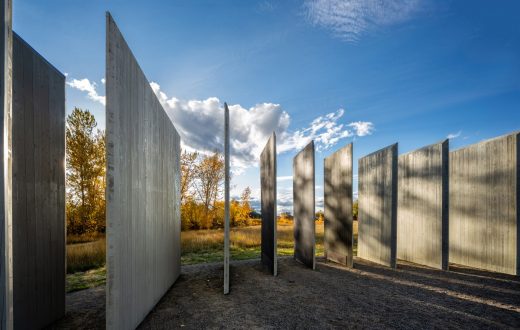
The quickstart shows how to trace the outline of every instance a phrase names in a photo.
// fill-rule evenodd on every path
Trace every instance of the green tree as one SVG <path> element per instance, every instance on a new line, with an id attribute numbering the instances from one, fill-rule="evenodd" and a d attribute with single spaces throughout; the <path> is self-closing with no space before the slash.
<path id="1" fill-rule="evenodd" d="M 75 108 L 67 118 L 66 129 L 67 162 L 66 166 L 67 202 L 66 210 L 67 214 L 67 230 L 69 234 L 80 234 L 97 231 L 102 233 L 105 229 L 105 189 L 106 185 L 105 178 L 105 133 L 97 128 L 97 123 L 93 115 L 87 110 Z"/>

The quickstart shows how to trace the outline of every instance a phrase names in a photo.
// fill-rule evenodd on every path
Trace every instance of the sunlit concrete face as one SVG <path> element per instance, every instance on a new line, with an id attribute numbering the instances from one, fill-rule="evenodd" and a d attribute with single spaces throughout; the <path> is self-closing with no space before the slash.
<path id="1" fill-rule="evenodd" d="M 13 297 L 14 329 L 32 329 L 45 327 L 65 315 L 65 124 L 65 76 L 51 65 L 18 36 L 14 33 L 13 54 L 13 103 L 12 131 L 13 215 L 12 237 L 13 251 Z"/>
<path id="2" fill-rule="evenodd" d="M 310 268 L 315 269 L 315 175 L 314 142 L 312 141 L 293 158 L 293 197 L 294 219 L 294 255 L 295 259 L 301 262 Z"/>
<path id="3" fill-rule="evenodd" d="M 359 179 L 358 242 L 358 257 L 391 267 L 396 267 L 396 241 L 397 209 L 397 144 L 395 144 L 359 159 L 358 173 Z"/>
<path id="4" fill-rule="evenodd" d="M 448 178 L 448 166 L 449 148 L 448 139 L 440 143 L 430 145 L 406 154 L 400 155 L 398 161 L 398 209 L 397 232 L 397 257 L 404 260 L 446 270 L 448 266 Z"/>
<path id="5" fill-rule="evenodd" d="M 2 21 L 0 35 L 0 46 L 1 56 L 0 63 L 2 76 L 0 80 L 0 102 L 2 109 L 0 116 L 0 128 L 4 134 L 0 134 L 0 153 L 3 160 L 0 164 L 0 183 L 0 266 L 0 329 L 10 329 L 13 325 L 12 276 L 12 232 L 11 173 L 11 150 L 12 136 L 10 127 L 11 123 L 12 67 L 12 22 L 11 18 L 12 10 L 12 5 L 11 0 L 0 0 L 0 14 Z"/>
<path id="6" fill-rule="evenodd" d="M 519 215 L 518 211 L 519 199 L 519 132 L 512 134 L 481 142 L 450 153 L 450 193 L 449 256 L 450 262 L 493 271 L 519 275 Z"/>
<path id="7" fill-rule="evenodd" d="M 145 76 L 111 16 L 107 14 L 106 122 L 107 138 L 107 307 L 106 323 L 107 329 L 135 329 L 180 275 L 180 137 L 150 86 Z"/>
<path id="8" fill-rule="evenodd" d="M 276 195 L 277 191 L 276 180 L 277 175 L 276 150 L 276 137 L 274 131 L 270 138 L 260 156 L 261 188 L 261 213 L 262 217 L 261 234 L 261 261 L 269 270 L 273 275 L 277 276 L 277 226 Z"/>
<path id="9" fill-rule="evenodd" d="M 324 160 L 324 205 L 325 227 L 324 239 L 325 251 L 325 257 L 329 260 L 353 267 L 353 228 L 352 205 L 352 184 L 353 176 L 352 172 L 353 164 L 353 146 L 352 143 L 335 152 Z"/>

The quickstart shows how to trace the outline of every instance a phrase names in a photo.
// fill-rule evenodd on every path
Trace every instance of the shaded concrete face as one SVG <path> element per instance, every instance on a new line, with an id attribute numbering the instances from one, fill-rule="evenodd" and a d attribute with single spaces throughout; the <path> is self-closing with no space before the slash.
<path id="1" fill-rule="evenodd" d="M 519 246 L 518 242 L 519 230 L 518 198 L 519 186 L 519 132 L 479 143 L 450 153 L 450 196 L 449 253 L 450 262 L 493 271 L 519 275 Z"/>
<path id="2" fill-rule="evenodd" d="M 107 306 L 106 324 L 108 329 L 135 329 L 178 277 L 180 272 L 180 137 L 150 86 L 145 76 L 111 16 L 107 13 L 106 124 L 107 148 Z"/>
<path id="3" fill-rule="evenodd" d="M 315 269 L 315 175 L 314 142 L 312 141 L 301 151 L 293 158 L 293 197 L 294 219 L 294 258 L 310 268 Z"/>
<path id="4" fill-rule="evenodd" d="M 13 195 L 13 295 L 14 327 L 18 329 L 42 328 L 65 315 L 65 124 L 65 77 L 14 33 L 13 58 L 13 142 L 12 147 Z"/>
<path id="5" fill-rule="evenodd" d="M 359 159 L 358 173 L 359 177 L 358 243 L 358 256 L 364 259 L 395 268 L 396 263 L 397 187 L 397 144 L 395 144 Z"/>
<path id="6" fill-rule="evenodd" d="M 353 164 L 353 146 L 352 143 L 336 152 L 324 160 L 324 205 L 325 227 L 324 239 L 325 251 L 325 257 L 329 260 L 343 264 L 352 267 L 353 263 L 353 227 L 352 204 L 352 186 L 353 176 L 352 172 Z"/>
<path id="7" fill-rule="evenodd" d="M 446 270 L 448 266 L 448 181 L 449 174 L 448 169 L 449 145 L 447 139 L 445 141 L 422 148 L 406 154 L 400 155 L 398 161 L 398 191 L 397 250 L 397 257 L 404 260 Z"/>
<path id="8" fill-rule="evenodd" d="M 224 281 L 223 288 L 224 294 L 228 294 L 230 289 L 230 269 L 229 265 L 230 261 L 230 137 L 229 114 L 230 113 L 226 102 L 224 105 L 225 114 L 224 112 L 224 147 L 225 169 L 225 199 L 224 240 Z"/>
<path id="9" fill-rule="evenodd" d="M 277 175 L 276 150 L 276 137 L 274 131 L 263 150 L 260 157 L 261 187 L 261 213 L 262 217 L 261 232 L 261 260 L 263 264 L 267 266 L 269 270 L 273 275 L 277 276 L 277 226 L 276 195 L 277 190 L 276 179 Z"/>
<path id="10" fill-rule="evenodd" d="M 2 77 L 0 80 L 0 102 L 2 109 L 0 116 L 0 127 L 2 131 L 0 135 L 0 154 L 3 160 L 0 165 L 0 237 L 0 329 L 9 329 L 13 327 L 12 276 L 12 222 L 11 191 L 12 185 L 11 180 L 12 176 L 11 169 L 11 145 L 12 141 L 11 130 L 11 113 L 12 77 L 12 22 L 11 17 L 12 9 L 11 0 L 0 0 L 0 15 L 2 19 L 0 35 L 0 39 L 1 57 L 0 62 Z"/>

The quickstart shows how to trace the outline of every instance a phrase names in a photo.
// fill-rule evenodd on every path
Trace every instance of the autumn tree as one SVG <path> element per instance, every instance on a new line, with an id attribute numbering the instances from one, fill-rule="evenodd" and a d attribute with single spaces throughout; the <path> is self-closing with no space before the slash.
<path id="1" fill-rule="evenodd" d="M 200 155 L 196 152 L 192 152 L 184 151 L 181 156 L 180 162 L 181 164 L 181 185 L 180 189 L 181 195 L 181 205 L 186 199 L 189 195 L 190 197 L 189 192 L 192 187 L 197 174 L 197 161 Z"/>
<path id="2" fill-rule="evenodd" d="M 215 208 L 215 204 L 221 193 L 224 179 L 224 163 L 223 156 L 216 152 L 213 155 L 204 157 L 197 166 L 196 172 L 196 179 L 195 190 L 204 208 L 204 215 L 202 221 L 202 226 L 209 229 L 212 225 L 211 213 Z"/>
<path id="3" fill-rule="evenodd" d="M 67 230 L 69 234 L 81 234 L 89 232 L 103 232 L 105 228 L 105 133 L 97 128 L 97 123 L 93 115 L 87 110 L 76 108 L 67 118 L 66 127 L 66 139 L 67 155 L 66 169 L 67 199 L 66 203 L 67 223 Z"/>

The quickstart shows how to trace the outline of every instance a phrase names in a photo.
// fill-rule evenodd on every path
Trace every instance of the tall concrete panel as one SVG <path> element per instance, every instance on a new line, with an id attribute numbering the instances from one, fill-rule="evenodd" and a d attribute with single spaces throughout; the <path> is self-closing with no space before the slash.
<path id="1" fill-rule="evenodd" d="M 13 325 L 12 254 L 12 176 L 11 168 L 12 162 L 11 156 L 12 138 L 11 130 L 12 124 L 12 110 L 11 106 L 12 96 L 12 45 L 13 41 L 12 34 L 12 5 L 11 0 L 0 0 L 0 15 L 2 19 L 0 35 L 0 45 L 2 57 L 0 61 L 2 76 L 0 80 L 0 103 L 2 107 L 2 111 L 0 115 L 0 152 L 1 157 L 0 168 L 0 257 L 0 329 L 12 329 Z"/>
<path id="2" fill-rule="evenodd" d="M 44 327 L 61 318 L 65 313 L 65 131 L 65 76 L 51 65 L 16 34 L 14 34 L 13 55 L 13 119 L 12 123 L 13 135 L 12 145 L 13 197 L 13 295 L 14 329 L 34 329 Z"/>
<path id="3" fill-rule="evenodd" d="M 230 261 L 230 141 L 229 110 L 226 102 L 224 105 L 225 110 L 224 117 L 224 142 L 225 174 L 225 195 L 224 234 L 224 283 L 223 288 L 224 294 L 228 294 L 230 289 L 230 269 L 229 265 Z"/>
<path id="4" fill-rule="evenodd" d="M 267 266 L 270 272 L 275 276 L 277 275 L 277 202 L 276 198 L 277 194 L 277 184 L 276 180 L 277 176 L 276 147 L 276 134 L 273 132 L 262 152 L 260 158 L 261 186 L 261 213 L 262 217 L 261 232 L 261 260 L 263 264 Z"/>
<path id="5" fill-rule="evenodd" d="M 350 143 L 324 160 L 324 203 L 325 231 L 324 235 L 325 255 L 326 259 L 343 264 L 349 267 L 353 267 L 353 216 L 352 209 L 353 203 L 352 198 L 353 176 L 353 145 Z"/>
<path id="6" fill-rule="evenodd" d="M 310 268 L 315 269 L 315 165 L 314 142 L 312 141 L 293 158 L 293 197 L 294 219 L 294 258 Z"/>
<path id="7" fill-rule="evenodd" d="M 397 232 L 397 257 L 404 260 L 437 268 L 447 270 L 448 266 L 448 216 L 449 211 L 448 202 L 449 192 L 448 188 L 449 168 L 449 142 L 446 140 L 442 142 L 427 146 L 406 154 L 400 155 L 398 161 L 398 209 Z"/>
<path id="8" fill-rule="evenodd" d="M 108 329 L 135 329 L 180 275 L 180 136 L 151 88 L 149 83 L 111 16 L 107 13 L 106 123 L 107 145 L 107 306 L 106 324 Z"/>
<path id="9" fill-rule="evenodd" d="M 358 173 L 359 179 L 358 242 L 358 256 L 367 260 L 394 268 L 396 267 L 397 202 L 397 167 L 398 163 L 397 154 L 397 143 L 359 159 Z"/>
<path id="10" fill-rule="evenodd" d="M 520 148 L 519 141 L 520 131 L 511 134 L 482 142 L 454 151 L 450 153 L 450 167 L 449 256 L 450 262 L 493 271 L 520 275 L 519 224 L 519 199 L 520 173 L 519 166 Z"/>

